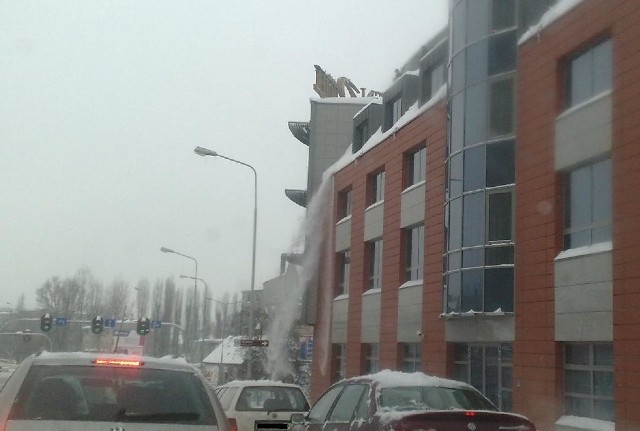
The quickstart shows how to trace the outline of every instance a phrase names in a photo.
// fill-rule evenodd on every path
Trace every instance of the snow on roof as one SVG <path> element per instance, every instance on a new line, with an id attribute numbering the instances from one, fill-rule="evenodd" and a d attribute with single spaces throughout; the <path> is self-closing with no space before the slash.
<path id="1" fill-rule="evenodd" d="M 578 429 L 581 429 L 597 431 L 615 431 L 615 423 L 607 421 L 600 420 L 583 417 L 571 416 L 563 416 L 556 421 L 556 425 L 560 425 Z"/>
<path id="2" fill-rule="evenodd" d="M 328 97 L 326 98 L 311 98 L 310 101 L 318 103 L 327 104 L 368 104 L 375 100 L 380 98 L 374 97 Z"/>
<path id="3" fill-rule="evenodd" d="M 290 387 L 294 387 L 299 388 L 298 385 L 288 383 L 284 383 L 280 381 L 268 380 L 234 380 L 221 386 L 240 386 L 244 387 L 249 386 L 275 386 Z"/>
<path id="4" fill-rule="evenodd" d="M 442 100 L 443 100 L 446 94 L 446 84 L 443 84 L 438 91 L 423 106 L 419 107 L 417 102 L 409 108 L 391 128 L 383 133 L 380 128 L 371 136 L 358 152 L 352 153 L 352 146 L 349 146 L 343 156 L 325 170 L 323 177 L 326 175 L 332 175 L 339 171 L 350 164 L 370 150 L 384 141 L 390 136 L 395 134 L 403 127 Z"/>
<path id="5" fill-rule="evenodd" d="M 519 45 L 524 43 L 528 40 L 559 19 L 570 11 L 584 0 L 559 0 L 556 4 L 550 7 L 537 23 L 529 28 L 521 37 L 518 42 Z"/>
<path id="6" fill-rule="evenodd" d="M 375 99 L 362 107 L 362 109 L 357 112 L 353 117 L 354 118 L 355 118 L 368 108 L 373 104 L 382 104 L 383 101 L 382 98 L 373 98 Z"/>
<path id="7" fill-rule="evenodd" d="M 216 364 L 233 364 L 238 365 L 244 363 L 244 354 L 245 348 L 235 345 L 235 339 L 238 337 L 229 336 L 222 341 L 210 354 L 203 359 L 203 363 Z"/>

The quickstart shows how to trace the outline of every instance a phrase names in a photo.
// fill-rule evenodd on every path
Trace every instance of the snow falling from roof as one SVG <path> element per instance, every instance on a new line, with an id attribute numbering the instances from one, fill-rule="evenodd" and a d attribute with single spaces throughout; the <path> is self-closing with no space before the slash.
<path id="1" fill-rule="evenodd" d="M 559 0 L 556 4 L 549 8 L 549 9 L 541 18 L 538 23 L 530 27 L 519 40 L 518 44 L 522 44 L 534 36 L 538 34 L 547 27 L 559 19 L 570 11 L 584 0 Z"/>

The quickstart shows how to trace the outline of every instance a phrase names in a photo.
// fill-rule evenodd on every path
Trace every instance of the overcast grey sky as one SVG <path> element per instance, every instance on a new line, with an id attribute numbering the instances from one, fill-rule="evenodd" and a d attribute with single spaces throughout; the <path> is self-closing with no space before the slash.
<path id="1" fill-rule="evenodd" d="M 0 302 L 14 302 L 25 292 L 28 306 L 35 306 L 35 290 L 50 276 L 70 277 L 84 264 L 106 285 L 119 276 L 133 286 L 141 276 L 151 280 L 174 276 L 179 286 L 193 285 L 177 278 L 179 274 L 193 275 L 193 262 L 177 256 L 159 252 L 162 245 L 198 259 L 200 275 L 217 294 L 249 288 L 251 253 L 253 178 L 250 169 L 221 159 L 201 158 L 192 153 L 195 146 L 203 146 L 253 165 L 258 172 L 258 221 L 257 286 L 278 274 L 280 253 L 291 250 L 304 210 L 285 198 L 284 188 L 305 188 L 308 150 L 289 133 L 287 121 L 308 121 L 316 63 L 334 76 L 347 76 L 358 86 L 382 91 L 390 85 L 394 70 L 446 23 L 447 0 L 215 1 L 13 0 L 0 3 Z"/>

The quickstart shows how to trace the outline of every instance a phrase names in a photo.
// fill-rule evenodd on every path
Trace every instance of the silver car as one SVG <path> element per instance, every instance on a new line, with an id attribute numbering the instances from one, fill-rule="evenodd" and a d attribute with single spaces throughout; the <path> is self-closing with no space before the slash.
<path id="1" fill-rule="evenodd" d="M 104 431 L 123 430 L 131 431 L 142 430 L 209 430 L 229 431 L 228 422 L 217 398 L 198 370 L 186 362 L 170 359 L 107 354 L 71 353 L 44 353 L 26 358 L 17 368 L 0 393 L 0 429 L 4 431 L 33 430 L 100 430 Z"/>

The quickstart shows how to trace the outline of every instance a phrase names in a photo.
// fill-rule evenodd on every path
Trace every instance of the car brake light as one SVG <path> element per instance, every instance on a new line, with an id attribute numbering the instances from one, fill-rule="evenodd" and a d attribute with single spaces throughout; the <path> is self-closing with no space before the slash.
<path id="1" fill-rule="evenodd" d="M 129 359 L 95 359 L 90 362 L 96 365 L 116 366 L 135 367 L 144 365 L 144 361 Z"/>
<path id="2" fill-rule="evenodd" d="M 236 419 L 232 418 L 228 418 L 228 421 L 230 425 L 230 431 L 238 431 Z"/>
<path id="3" fill-rule="evenodd" d="M 476 415 L 476 412 L 472 411 L 466 411 L 465 414 L 465 416 L 470 417 L 472 417 Z"/>

